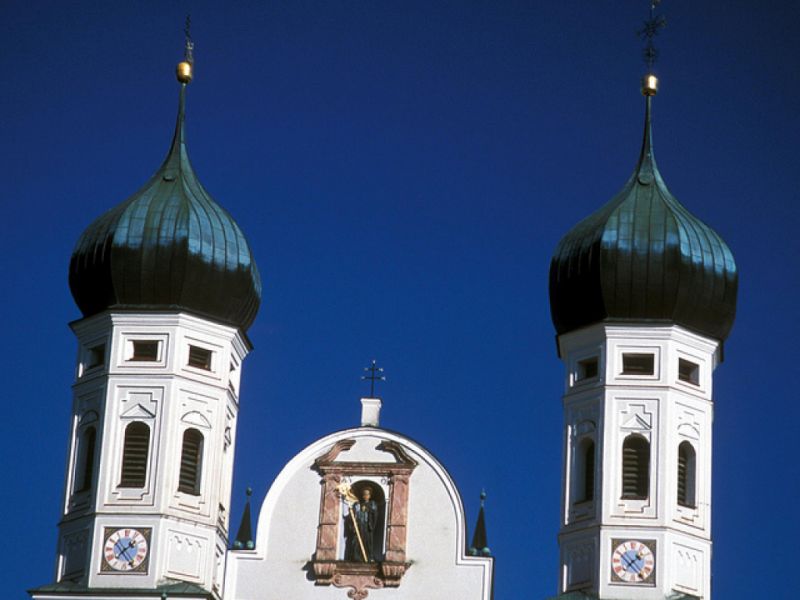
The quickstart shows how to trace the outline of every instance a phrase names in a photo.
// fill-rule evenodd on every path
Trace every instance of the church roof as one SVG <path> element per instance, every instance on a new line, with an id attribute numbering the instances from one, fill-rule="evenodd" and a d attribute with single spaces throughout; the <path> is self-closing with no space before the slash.
<path id="1" fill-rule="evenodd" d="M 181 82 L 176 129 L 166 159 L 149 181 L 135 194 L 94 221 L 79 238 L 70 261 L 69 283 L 74 298 L 85 318 L 108 309 L 125 310 L 183 310 L 246 330 L 255 318 L 261 300 L 261 283 L 259 273 L 245 236 L 230 214 L 215 202 L 199 181 L 189 161 L 185 129 L 186 82 Z"/>
<path id="2" fill-rule="evenodd" d="M 602 321 L 673 323 L 723 341 L 732 327 L 735 314 L 738 277 L 736 265 L 730 249 L 716 232 L 690 213 L 669 191 L 657 167 L 653 151 L 651 110 L 652 96 L 648 95 L 646 101 L 644 136 L 640 156 L 633 174 L 619 193 L 605 205 L 571 229 L 558 244 L 550 265 L 550 298 L 552 318 L 559 335 Z"/>

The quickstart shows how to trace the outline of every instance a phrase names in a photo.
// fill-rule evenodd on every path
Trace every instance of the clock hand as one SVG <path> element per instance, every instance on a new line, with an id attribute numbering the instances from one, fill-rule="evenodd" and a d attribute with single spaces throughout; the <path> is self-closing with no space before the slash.
<path id="1" fill-rule="evenodd" d="M 134 547 L 134 543 L 130 539 L 128 545 L 121 550 L 116 556 L 117 560 L 121 557 L 122 557 L 126 560 L 131 560 L 128 556 L 128 550 Z"/>
<path id="2" fill-rule="evenodd" d="M 630 569 L 625 570 L 632 570 L 637 574 L 642 570 L 637 564 L 638 557 L 633 559 L 629 559 L 624 553 L 622 556 L 625 561 L 627 565 Z"/>
<path id="3" fill-rule="evenodd" d="M 632 563 L 627 557 L 624 553 L 620 555 L 621 558 L 624 562 L 626 567 L 631 567 L 632 565 Z"/>

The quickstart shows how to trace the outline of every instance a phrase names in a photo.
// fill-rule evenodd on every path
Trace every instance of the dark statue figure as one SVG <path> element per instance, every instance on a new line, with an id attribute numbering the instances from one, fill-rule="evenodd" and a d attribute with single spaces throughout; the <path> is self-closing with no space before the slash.
<path id="1" fill-rule="evenodd" d="M 376 558 L 380 552 L 379 548 L 376 553 L 375 544 L 376 538 L 375 531 L 378 519 L 378 505 L 372 498 L 372 493 L 370 487 L 365 487 L 361 493 L 361 499 L 352 505 L 348 513 L 344 516 L 345 548 L 344 560 L 356 562 L 375 562 Z M 362 552 L 362 543 L 365 556 Z"/>

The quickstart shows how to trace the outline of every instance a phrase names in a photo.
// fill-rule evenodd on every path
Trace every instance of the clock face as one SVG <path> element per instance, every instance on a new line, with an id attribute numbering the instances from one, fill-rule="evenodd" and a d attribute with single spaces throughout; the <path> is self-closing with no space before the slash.
<path id="1" fill-rule="evenodd" d="M 654 585 L 655 557 L 655 540 L 646 541 L 636 540 L 612 540 L 613 551 L 611 558 L 612 580 L 620 582 Z"/>
<path id="2" fill-rule="evenodd" d="M 135 529 L 131 528 L 116 529 L 112 528 L 105 528 L 105 541 L 103 549 L 103 562 L 101 566 L 102 571 L 146 573 L 149 553 L 150 528 Z"/>

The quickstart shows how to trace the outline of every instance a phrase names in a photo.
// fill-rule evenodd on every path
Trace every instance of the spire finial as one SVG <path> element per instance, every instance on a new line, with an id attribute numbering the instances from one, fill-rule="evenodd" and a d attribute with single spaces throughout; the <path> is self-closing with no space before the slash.
<path id="1" fill-rule="evenodd" d="M 377 366 L 377 362 L 373 359 L 370 366 L 363 369 L 370 374 L 364 376 L 360 379 L 370 381 L 370 398 L 375 398 L 374 390 L 376 381 L 386 381 L 386 378 L 383 374 L 384 369 Z"/>
<path id="2" fill-rule="evenodd" d="M 233 549 L 238 550 L 252 550 L 255 546 L 255 542 L 252 533 L 250 500 L 253 492 L 251 487 L 246 487 L 246 503 L 244 509 L 240 526 L 233 544 Z"/>
<path id="3" fill-rule="evenodd" d="M 480 496 L 480 507 L 471 545 L 468 549 L 469 556 L 482 556 L 487 557 L 491 556 L 491 550 L 488 546 L 488 539 L 485 521 L 485 502 L 487 495 L 485 489 L 482 489 Z"/>
<path id="4" fill-rule="evenodd" d="M 191 17 L 187 13 L 184 29 L 185 40 L 184 55 L 184 60 L 177 65 L 176 74 L 178 81 L 183 84 L 187 84 L 192 80 L 193 74 L 193 52 L 194 44 L 191 35 Z"/>
<path id="5" fill-rule="evenodd" d="M 656 7 L 660 4 L 661 0 L 648 0 L 650 6 L 648 19 L 644 21 L 643 28 L 638 32 L 638 36 L 645 42 L 645 46 L 643 50 L 643 57 L 647 68 L 647 72 L 642 81 L 642 93 L 646 96 L 652 96 L 657 93 L 658 81 L 657 77 L 653 74 L 653 68 L 658 56 L 658 51 L 655 46 L 654 40 L 659 31 L 666 26 L 666 18 L 662 15 L 656 15 Z"/>

